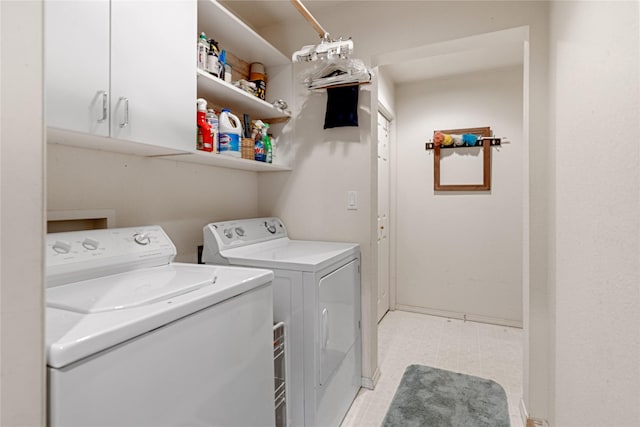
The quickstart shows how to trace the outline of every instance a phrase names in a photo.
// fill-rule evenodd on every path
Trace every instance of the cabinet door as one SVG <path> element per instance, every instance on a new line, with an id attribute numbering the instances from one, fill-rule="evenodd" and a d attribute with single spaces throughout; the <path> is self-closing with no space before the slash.
<path id="1" fill-rule="evenodd" d="M 109 135 L 109 18 L 109 0 L 79 1 L 46 0 L 44 5 L 45 59 L 45 113 L 48 126 L 105 136 Z M 25 47 L 31 45 L 26 42 Z"/>
<path id="2" fill-rule="evenodd" d="M 111 108 L 112 114 L 111 137 L 177 149 L 195 150 L 196 98 L 196 30 L 197 10 L 195 0 L 140 1 L 124 0 L 111 0 L 111 83 L 112 97 Z"/>

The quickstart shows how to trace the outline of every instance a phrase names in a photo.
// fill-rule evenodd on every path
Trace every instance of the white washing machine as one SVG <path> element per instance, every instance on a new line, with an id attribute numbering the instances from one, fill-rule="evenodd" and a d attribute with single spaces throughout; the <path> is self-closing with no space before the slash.
<path id="1" fill-rule="evenodd" d="M 275 424 L 273 400 L 274 393 L 272 281 L 273 273 L 267 270 L 174 263 L 175 247 L 160 226 L 141 227 L 48 234 L 46 244 L 46 339 L 48 374 L 48 425 L 53 426 L 271 426 Z"/>
<path id="2" fill-rule="evenodd" d="M 272 269 L 274 273 L 274 321 L 285 323 L 286 349 L 286 390 L 287 424 L 293 426 L 338 426 L 342 420 L 361 386 L 360 280 L 360 253 L 358 244 L 346 243 L 292 240 L 288 238 L 285 226 L 278 218 L 258 218 L 207 224 L 204 229 L 203 262 L 211 264 L 228 264 Z"/>

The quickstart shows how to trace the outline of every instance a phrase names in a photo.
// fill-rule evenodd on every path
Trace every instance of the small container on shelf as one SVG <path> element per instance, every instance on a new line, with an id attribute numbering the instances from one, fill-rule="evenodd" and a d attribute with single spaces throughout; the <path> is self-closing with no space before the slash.
<path id="1" fill-rule="evenodd" d="M 262 63 L 252 63 L 250 66 L 250 70 L 249 81 L 255 84 L 256 88 L 255 96 L 259 97 L 260 99 L 265 100 L 266 88 L 266 83 L 265 68 Z"/>
<path id="2" fill-rule="evenodd" d="M 255 140 L 251 138 L 241 138 L 241 156 L 243 159 L 254 160 L 255 154 Z"/>

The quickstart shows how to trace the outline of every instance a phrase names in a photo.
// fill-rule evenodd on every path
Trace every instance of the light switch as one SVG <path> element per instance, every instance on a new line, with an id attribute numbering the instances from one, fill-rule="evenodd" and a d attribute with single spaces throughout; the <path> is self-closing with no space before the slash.
<path id="1" fill-rule="evenodd" d="M 356 191 L 348 191 L 347 194 L 347 210 L 357 210 L 358 208 L 358 192 Z"/>

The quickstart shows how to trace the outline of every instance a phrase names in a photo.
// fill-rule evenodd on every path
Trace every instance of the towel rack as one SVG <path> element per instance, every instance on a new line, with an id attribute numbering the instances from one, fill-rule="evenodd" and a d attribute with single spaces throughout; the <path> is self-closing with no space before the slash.
<path id="1" fill-rule="evenodd" d="M 479 127 L 477 128 L 468 128 L 434 131 L 434 132 L 440 132 L 444 134 L 471 134 L 477 136 L 482 145 L 477 145 L 477 147 L 482 147 L 483 153 L 483 180 L 481 184 L 450 184 L 444 185 L 440 183 L 441 157 L 441 149 L 460 148 L 464 148 L 464 146 L 445 146 L 437 145 L 430 141 L 425 144 L 425 150 L 434 150 L 434 191 L 491 191 L 491 146 L 501 146 L 503 138 L 499 138 L 493 137 L 490 127 Z"/>

